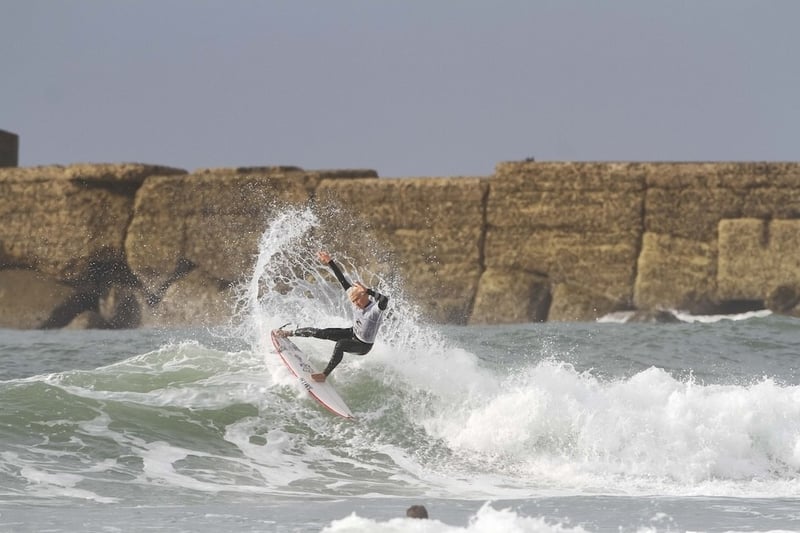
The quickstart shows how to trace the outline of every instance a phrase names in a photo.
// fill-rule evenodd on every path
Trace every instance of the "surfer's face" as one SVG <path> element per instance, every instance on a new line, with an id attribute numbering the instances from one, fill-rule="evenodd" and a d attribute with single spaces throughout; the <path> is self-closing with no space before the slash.
<path id="1" fill-rule="evenodd" d="M 367 306 L 369 302 L 369 298 L 366 291 L 356 288 L 355 288 L 347 293 L 352 303 L 362 309 Z"/>

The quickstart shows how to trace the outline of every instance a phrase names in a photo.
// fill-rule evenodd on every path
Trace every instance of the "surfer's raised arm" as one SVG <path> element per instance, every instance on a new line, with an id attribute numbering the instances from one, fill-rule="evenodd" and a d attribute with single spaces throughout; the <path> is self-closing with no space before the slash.
<path id="1" fill-rule="evenodd" d="M 388 305 L 388 297 L 370 288 L 368 288 L 358 281 L 351 284 L 344 275 L 329 253 L 325 251 L 319 251 L 317 255 L 320 261 L 324 264 L 328 265 L 344 289 L 351 297 L 351 301 L 357 305 L 357 300 L 352 298 L 350 289 L 354 287 L 376 301 L 380 310 L 385 310 Z"/>
<path id="2" fill-rule="evenodd" d="M 328 265 L 333 272 L 339 282 L 340 282 L 346 292 L 352 285 L 346 278 L 339 267 L 332 258 L 328 252 L 324 251 L 320 251 L 317 255 L 320 261 L 324 264 Z"/>

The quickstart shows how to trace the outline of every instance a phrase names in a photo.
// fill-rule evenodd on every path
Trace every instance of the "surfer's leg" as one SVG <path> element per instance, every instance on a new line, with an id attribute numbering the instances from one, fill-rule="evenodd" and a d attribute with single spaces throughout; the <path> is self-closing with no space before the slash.
<path id="1" fill-rule="evenodd" d="M 304 328 L 299 328 L 294 331 L 292 335 L 302 337 L 316 337 L 318 330 L 317 328 L 309 327 L 302 327 Z"/>
<path id="2" fill-rule="evenodd" d="M 368 344 L 352 337 L 348 337 L 337 341 L 331 358 L 323 373 L 327 377 L 342 360 L 345 352 L 359 355 L 363 355 L 369 352 L 372 348 L 372 344 Z"/>
<path id="3" fill-rule="evenodd" d="M 316 338 L 338 342 L 339 341 L 347 339 L 351 339 L 353 335 L 352 328 L 326 328 L 316 330 L 312 336 Z"/>
<path id="4" fill-rule="evenodd" d="M 332 356 L 328 364 L 322 373 L 327 377 L 338 365 L 342 361 L 343 357 L 343 351 L 340 346 L 341 341 L 336 343 Z"/>
<path id="5" fill-rule="evenodd" d="M 359 341 L 360 345 L 360 350 L 351 352 L 357 355 L 366 355 L 372 348 L 373 344 L 369 344 Z"/>

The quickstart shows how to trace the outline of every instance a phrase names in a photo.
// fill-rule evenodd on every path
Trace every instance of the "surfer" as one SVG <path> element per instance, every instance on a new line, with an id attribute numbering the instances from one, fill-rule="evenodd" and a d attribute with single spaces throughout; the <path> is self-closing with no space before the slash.
<path id="1" fill-rule="evenodd" d="M 406 511 L 406 517 L 412 518 L 423 519 L 428 519 L 428 513 L 426 507 L 423 505 L 411 505 Z"/>
<path id="2" fill-rule="evenodd" d="M 344 275 L 329 253 L 321 250 L 317 255 L 322 263 L 328 265 L 346 292 L 352 305 L 353 317 L 353 326 L 349 328 L 319 328 L 307 327 L 299 328 L 292 332 L 283 330 L 283 335 L 288 336 L 310 337 L 328 340 L 336 342 L 331 359 L 323 372 L 312 374 L 312 379 L 323 383 L 341 361 L 345 352 L 360 355 L 365 355 L 371 350 L 388 304 L 388 297 L 368 288 L 358 281 L 351 283 Z"/>

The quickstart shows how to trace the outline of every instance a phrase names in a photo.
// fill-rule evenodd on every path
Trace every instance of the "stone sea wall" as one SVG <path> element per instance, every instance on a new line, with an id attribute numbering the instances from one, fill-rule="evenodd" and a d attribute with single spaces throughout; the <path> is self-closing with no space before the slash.
<path id="1" fill-rule="evenodd" d="M 330 218 L 322 223 L 332 242 L 363 244 L 373 271 L 390 270 L 401 277 L 408 296 L 435 322 L 463 324 L 593 320 L 610 312 L 633 310 L 643 316 L 674 307 L 702 314 L 766 308 L 800 317 L 800 163 L 582 163 L 525 161 L 500 163 L 491 177 L 427 177 L 380 179 L 373 170 L 305 170 L 295 167 L 209 169 L 193 171 L 143 164 L 102 164 L 0 169 L 0 327 L 19 328 L 184 326 L 226 323 L 232 314 L 233 288 L 251 272 L 261 234 L 284 207 L 310 205 Z"/>

